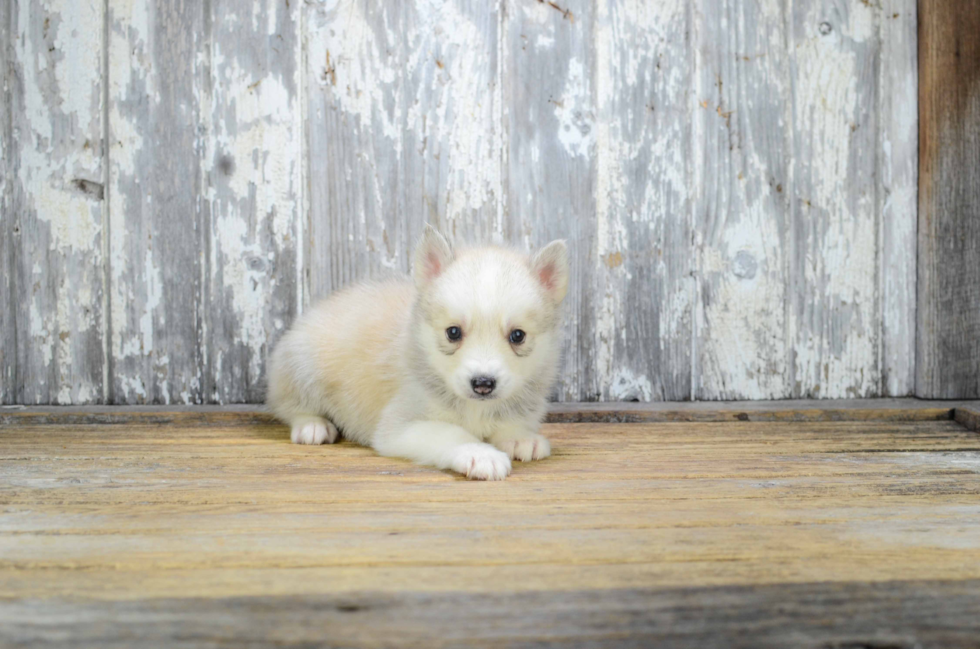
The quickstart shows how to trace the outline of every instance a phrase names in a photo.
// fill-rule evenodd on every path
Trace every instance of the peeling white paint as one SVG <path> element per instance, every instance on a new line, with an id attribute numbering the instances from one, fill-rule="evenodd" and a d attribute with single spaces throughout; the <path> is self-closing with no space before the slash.
<path id="1" fill-rule="evenodd" d="M 249 258 L 260 253 L 261 247 L 255 243 L 249 243 L 247 223 L 233 215 L 217 217 L 214 225 L 213 254 L 220 262 L 223 287 L 231 292 L 231 304 L 237 321 L 239 341 L 251 350 L 250 361 L 250 371 L 256 376 L 261 375 L 263 359 L 260 353 L 262 347 L 267 341 L 264 319 L 267 307 L 267 293 L 264 289 L 269 282 L 264 271 L 250 268 L 247 262 Z M 220 384 L 216 389 L 221 390 Z"/>
<path id="2" fill-rule="evenodd" d="M 221 91 L 214 93 L 212 111 L 221 114 L 229 98 L 233 98 L 236 119 L 234 135 L 230 134 L 220 119 L 215 122 L 214 144 L 219 155 L 229 156 L 236 168 L 227 182 L 232 195 L 220 197 L 222 201 L 250 201 L 254 192 L 254 212 L 262 217 L 271 216 L 272 228 L 276 241 L 281 243 L 293 233 L 298 213 L 299 167 L 297 140 L 299 136 L 295 100 L 280 80 L 270 76 L 254 77 L 252 73 L 240 68 L 234 59 L 226 60 L 219 46 L 215 46 L 213 64 L 225 78 Z"/>
<path id="3" fill-rule="evenodd" d="M 358 3 L 351 0 L 331 0 L 323 3 L 322 11 L 327 17 L 324 24 L 314 24 L 307 34 L 308 48 L 308 59 L 320 72 L 320 85 L 335 87 L 332 97 L 343 111 L 360 119 L 366 125 L 373 126 L 378 134 L 386 136 L 400 155 L 400 127 L 396 116 L 384 108 L 391 105 L 385 101 L 385 87 L 398 81 L 401 69 L 396 59 L 387 55 L 387 50 L 395 45 L 387 39 L 379 40 Z M 328 52 L 330 67 L 327 68 Z"/>
<path id="4" fill-rule="evenodd" d="M 440 143 L 440 154 L 449 156 L 446 162 L 445 213 L 448 220 L 464 219 L 502 195 L 498 150 L 493 128 L 493 103 L 491 70 L 489 54 L 495 50 L 496 44 L 488 42 L 485 33 L 453 3 L 436 0 L 417 0 L 420 46 L 415 48 L 408 60 L 408 70 L 432 69 L 436 56 L 443 67 L 435 66 L 435 84 L 419 84 L 414 102 L 408 112 L 407 127 L 416 131 L 420 138 Z M 423 105 L 429 107 L 425 115 L 414 109 Z"/>
<path id="5" fill-rule="evenodd" d="M 208 113 L 211 132 L 205 157 L 210 166 L 208 198 L 212 222 L 209 283 L 213 302 L 203 306 L 210 314 L 213 332 L 210 337 L 215 399 L 243 399 L 261 381 L 275 328 L 274 321 L 291 314 L 277 310 L 277 301 L 297 290 L 290 286 L 302 273 L 285 270 L 285 259 L 301 250 L 304 237 L 302 219 L 302 109 L 298 102 L 301 70 L 298 33 L 292 59 L 270 55 L 271 63 L 258 66 L 242 43 L 249 41 L 263 43 L 266 35 L 284 27 L 279 20 L 280 3 L 269 0 L 255 0 L 252 5 L 252 33 L 222 32 L 215 36 L 211 52 L 211 73 L 219 80 L 212 91 Z M 288 8 L 292 24 L 299 24 L 300 4 Z M 233 358 L 236 366 L 225 366 Z M 283 48 L 293 41 L 284 39 Z M 292 77 L 284 74 L 291 67 Z"/>
<path id="6" fill-rule="evenodd" d="M 810 295 L 808 308 L 820 318 L 816 321 L 805 313 L 795 313 L 791 325 L 796 343 L 796 376 L 802 392 L 828 398 L 865 397 L 877 392 L 879 377 L 876 314 L 876 263 L 877 229 L 875 221 L 874 188 L 859 186 L 859 170 L 852 167 L 852 160 L 874 155 L 872 150 L 854 152 L 860 137 L 855 135 L 858 128 L 870 129 L 870 124 L 858 124 L 860 103 L 868 100 L 858 87 L 858 51 L 839 29 L 820 29 L 822 17 L 815 6 L 807 16 L 808 33 L 795 51 L 795 131 L 806 138 L 807 149 L 798 151 L 799 159 L 793 161 L 798 172 L 797 191 L 808 204 L 803 213 L 813 211 L 807 222 L 822 230 L 811 231 L 807 240 L 818 252 L 808 252 L 804 276 Z"/>
<path id="7" fill-rule="evenodd" d="M 564 90 L 561 99 L 555 102 L 555 114 L 559 125 L 557 137 L 570 156 L 590 157 L 595 140 L 594 124 L 595 120 L 593 112 L 590 82 L 582 63 L 577 57 L 568 61 L 568 70 Z"/>
<path id="8" fill-rule="evenodd" d="M 666 237 L 684 229 L 686 214 L 675 211 L 689 200 L 687 157 L 683 135 L 688 119 L 681 114 L 673 123 L 658 124 L 649 103 L 655 99 L 665 102 L 661 110 L 686 102 L 688 80 L 682 72 L 671 70 L 669 65 L 658 71 L 660 56 L 672 54 L 669 36 L 679 28 L 683 34 L 684 2 L 616 3 L 601 0 L 597 7 L 595 26 L 595 93 L 598 103 L 595 123 L 597 258 L 592 261 L 596 268 L 595 361 L 595 386 L 604 398 L 613 398 L 613 388 L 635 367 L 654 362 L 631 354 L 626 331 L 633 317 L 623 299 L 632 279 L 632 269 L 652 264 L 663 281 L 649 291 L 666 290 L 657 306 L 660 339 L 646 343 L 665 355 L 676 344 L 668 337 L 682 329 L 680 339 L 689 338 L 688 312 L 690 307 L 689 283 L 681 270 L 664 266 L 662 249 L 657 253 L 651 247 L 666 245 Z M 658 381 L 645 388 L 650 397 L 662 398 L 663 386 L 675 374 L 686 374 L 687 368 L 663 367 L 649 368 Z M 633 182 L 638 165 L 650 180 L 645 186 Z M 621 48 L 621 42 L 631 42 L 631 48 Z M 637 119 L 636 112 L 642 110 L 644 119 Z M 674 293 L 672 286 L 683 287 Z"/>
<path id="9" fill-rule="evenodd" d="M 862 43 L 877 36 L 876 15 L 880 10 L 869 2 L 855 2 L 847 5 L 847 21 L 843 28 L 845 36 Z"/>
<path id="10" fill-rule="evenodd" d="M 528 120 L 547 131 L 522 150 L 528 165 L 560 173 L 551 155 L 594 167 L 595 196 L 595 247 L 583 244 L 594 308 L 592 331 L 579 331 L 584 313 L 568 313 L 573 329 L 592 339 L 592 376 L 579 381 L 583 392 L 613 399 L 663 399 L 665 377 L 691 369 L 693 394 L 708 398 L 775 398 L 806 394 L 847 397 L 910 391 L 914 369 L 916 156 L 915 0 L 885 0 L 834 8 L 818 3 L 791 6 L 765 0 L 718 18 L 737 51 L 716 62 L 696 43 L 717 36 L 702 3 L 598 0 L 594 15 L 574 21 L 536 2 L 506 7 L 533 27 L 520 55 L 549 58 L 587 31 L 594 30 L 555 67 L 554 101 Z M 270 309 L 289 280 L 303 299 L 306 214 L 304 206 L 303 128 L 315 128 L 327 116 L 307 109 L 301 77 L 351 126 L 352 157 L 308 180 L 349 186 L 353 200 L 334 236 L 356 251 L 370 242 L 370 268 L 328 260 L 312 241 L 310 266 L 335 263 L 345 283 L 369 269 L 404 270 L 416 222 L 435 219 L 466 236 L 531 243 L 538 234 L 507 205 L 533 206 L 541 198 L 533 186 L 513 184 L 507 127 L 517 106 L 505 104 L 516 48 L 507 40 L 513 14 L 487 29 L 487 8 L 444 0 L 414 0 L 402 8 L 373 11 L 348 0 L 293 4 L 291 16 L 308 16 L 305 34 L 287 41 L 278 38 L 288 26 L 272 0 L 254 0 L 222 16 L 222 29 L 240 30 L 257 48 L 210 36 L 195 55 L 199 70 L 212 70 L 212 88 L 195 77 L 193 101 L 179 107 L 197 125 L 212 240 L 204 242 L 211 266 L 200 273 L 213 301 L 200 309 L 232 327 L 200 325 L 202 353 L 213 364 L 214 397 L 225 399 L 246 369 L 251 381 L 261 378 L 269 344 L 288 324 L 289 313 Z M 177 315 L 165 303 L 166 260 L 151 232 L 132 233 L 132 218 L 162 200 L 150 194 L 144 155 L 157 145 L 140 114 L 161 103 L 154 36 L 160 19 L 143 0 L 112 0 L 109 60 L 109 106 L 102 106 L 103 4 L 38 0 L 17 12 L 15 56 L 24 73 L 18 168 L 12 178 L 22 185 L 45 238 L 44 263 L 36 263 L 29 280 L 43 287 L 23 307 L 36 378 L 50 402 L 83 403 L 100 399 L 100 388 L 83 376 L 89 339 L 101 335 L 100 314 L 83 308 L 100 303 L 103 204 L 71 183 L 75 179 L 102 182 L 99 136 L 105 110 L 111 125 L 110 207 L 111 353 L 118 362 L 132 361 L 144 375 L 117 376 L 120 399 L 199 402 L 202 377 L 171 375 L 181 361 L 158 333 Z M 296 75 L 290 80 L 253 56 L 272 41 L 291 48 Z M 771 110 L 774 97 L 786 108 L 772 114 L 772 128 L 791 135 L 765 140 L 742 120 Z M 660 333 L 643 353 L 668 360 L 660 365 L 638 355 L 633 338 L 638 320 Z M 871 162 L 878 155 L 878 187 L 855 188 L 855 160 Z M 696 280 L 663 254 L 666 245 L 689 245 Z M 777 217 L 784 203 L 799 227 L 813 231 L 787 233 Z M 691 342 L 696 368 L 678 367 L 685 341 Z M 391 205 L 417 211 L 396 216 L 414 225 L 391 227 Z M 880 103 L 872 123 L 858 123 L 872 96 Z M 51 16 L 49 34 L 39 36 L 37 10 Z M 751 21 L 769 28 L 753 43 L 746 24 Z M 691 243 L 676 243 L 686 223 L 696 227 Z M 805 273 L 791 282 L 786 273 L 798 259 Z M 234 172 L 221 176 L 220 155 L 234 161 Z M 651 268 L 651 286 L 637 286 L 638 274 Z M 689 32 L 695 43 L 681 39 L 681 53 L 670 36 Z M 51 267 L 63 272 L 46 296 Z M 507 202 L 513 187 L 520 187 L 519 201 Z M 281 267 L 292 253 L 297 267 Z"/>
<path id="11" fill-rule="evenodd" d="M 21 278 L 30 296 L 17 312 L 26 349 L 17 371 L 27 403 L 77 403 L 79 399 L 97 398 L 101 376 L 88 352 L 101 343 L 101 328 L 95 324 L 99 306 L 91 301 L 101 287 L 102 204 L 98 192 L 102 179 L 101 136 L 101 99 L 102 5 L 55 0 L 43 1 L 22 3 L 13 10 L 17 22 L 11 26 L 12 70 L 20 83 L 5 89 L 13 93 L 15 107 L 11 143 L 18 147 L 17 166 L 9 169 L 6 179 L 19 188 L 14 206 L 20 219 L 20 250 L 34 256 L 29 275 Z"/>
<path id="12" fill-rule="evenodd" d="M 18 60 L 27 68 L 22 78 L 28 128 L 27 145 L 20 148 L 20 178 L 33 203 L 37 218 L 50 226 L 51 249 L 61 254 L 90 254 L 97 263 L 100 253 L 101 209 L 98 203 L 71 185 L 74 178 L 101 182 L 99 143 L 90 141 L 54 142 L 53 120 L 58 119 L 77 126 L 79 136 L 100 130 L 102 8 L 68 0 L 52 1 L 38 7 L 23 6 L 18 13 L 18 38 L 15 42 Z M 46 43 L 35 40 L 31 19 L 35 14 L 31 9 L 43 11 L 54 34 L 51 53 Z M 48 70 L 48 56 L 54 60 L 53 70 Z"/>
<path id="13" fill-rule="evenodd" d="M 123 115 L 123 106 L 128 109 L 159 98 L 151 70 L 150 35 L 151 25 L 146 2 L 139 0 L 114 3 L 110 16 L 109 65 L 110 96 L 114 98 L 109 107 L 110 144 L 111 148 L 108 195 L 111 222 L 109 247 L 111 276 L 110 319 L 112 323 L 110 349 L 117 362 L 123 359 L 137 359 L 153 349 L 153 319 L 155 315 L 135 294 L 147 292 L 149 298 L 159 305 L 162 278 L 154 265 L 151 250 L 145 251 L 141 262 L 131 257 L 131 248 L 142 249 L 147 242 L 135 240 L 131 220 L 142 211 L 142 204 L 131 200 L 131 193 L 124 189 L 132 183 L 139 185 L 143 171 L 136 164 L 145 144 L 137 115 Z M 120 384 L 127 401 L 130 394 L 147 397 L 142 381 L 123 377 Z M 134 263 L 143 263 L 141 273 L 134 274 Z M 142 306 L 141 313 L 131 313 L 134 303 Z M 139 200 L 149 202 L 153 197 L 142 193 Z M 133 278 L 142 277 L 142 282 L 135 286 Z"/>
<path id="14" fill-rule="evenodd" d="M 611 399 L 621 401 L 629 401 L 638 400 L 644 402 L 652 401 L 654 397 L 651 381 L 645 375 L 635 376 L 627 369 L 620 368 L 614 374 L 609 390 Z"/>
<path id="15" fill-rule="evenodd" d="M 721 231 L 721 235 L 702 248 L 700 274 L 710 285 L 710 299 L 705 301 L 697 332 L 703 339 L 700 352 L 699 395 L 720 398 L 769 399 L 788 395 L 787 354 L 783 305 L 787 295 L 783 264 L 783 240 L 776 221 L 771 217 L 775 190 L 764 180 L 779 170 L 770 170 L 759 157 L 752 132 L 745 132 L 742 146 L 751 152 L 748 168 L 739 172 L 744 180 L 735 183 L 730 199 L 738 211 L 737 220 Z"/>

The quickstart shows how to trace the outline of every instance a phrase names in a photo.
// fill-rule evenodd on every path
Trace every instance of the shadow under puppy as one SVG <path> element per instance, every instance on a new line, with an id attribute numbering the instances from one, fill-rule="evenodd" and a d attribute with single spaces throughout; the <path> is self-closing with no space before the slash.
<path id="1" fill-rule="evenodd" d="M 318 444 L 335 442 L 341 430 L 346 438 L 385 454 L 460 473 L 472 479 L 503 480 L 511 471 L 511 460 L 529 461 L 548 457 L 551 445 L 538 431 L 546 413 L 546 401 L 556 377 L 560 353 L 559 308 L 568 288 L 568 262 L 565 242 L 556 240 L 531 257 L 495 246 L 454 251 L 439 233 L 427 225 L 414 256 L 414 283 L 406 279 L 361 284 L 336 293 L 306 312 L 277 345 L 271 359 L 268 404 L 277 416 L 290 425 L 293 443 Z"/>

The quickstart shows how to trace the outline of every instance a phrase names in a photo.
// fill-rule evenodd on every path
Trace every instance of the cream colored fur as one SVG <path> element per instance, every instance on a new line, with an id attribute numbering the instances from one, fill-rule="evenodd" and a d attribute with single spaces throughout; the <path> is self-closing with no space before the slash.
<path id="1" fill-rule="evenodd" d="M 559 357 L 559 307 L 567 290 L 568 263 L 565 243 L 557 240 L 531 258 L 502 248 L 474 248 L 454 253 L 443 237 L 428 226 L 415 253 L 414 279 L 363 284 L 336 293 L 306 312 L 278 344 L 271 358 L 268 403 L 276 415 L 291 426 L 292 442 L 308 444 L 333 443 L 340 435 L 388 455 L 462 473 L 472 479 L 503 480 L 511 471 L 511 460 L 529 461 L 549 456 L 550 444 L 538 431 L 546 411 L 546 400 L 555 380 Z M 472 379 L 491 376 L 496 384 L 489 396 L 478 395 Z M 453 325 L 462 329 L 462 339 L 454 343 L 446 334 Z M 508 338 L 516 328 L 526 333 L 523 343 L 515 344 Z"/>

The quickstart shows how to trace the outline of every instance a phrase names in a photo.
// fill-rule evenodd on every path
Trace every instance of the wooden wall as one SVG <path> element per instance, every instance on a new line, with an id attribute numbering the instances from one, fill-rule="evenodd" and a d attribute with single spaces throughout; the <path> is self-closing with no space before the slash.
<path id="1" fill-rule="evenodd" d="M 920 141 L 921 171 L 919 190 L 918 336 L 916 390 L 919 395 L 930 398 L 980 398 L 980 3 L 975 0 L 920 1 L 919 62 L 922 70 L 920 92 Z"/>
<path id="2" fill-rule="evenodd" d="M 408 270 L 412 243 L 427 220 L 462 240 L 504 242 L 527 248 L 567 237 L 574 257 L 559 400 L 641 400 L 901 396 L 915 388 L 917 116 L 915 0 L 391 0 L 6 0 L 1 11 L 3 85 L 0 325 L 0 394 L 4 403 L 194 403 L 260 401 L 268 350 L 305 303 L 360 278 Z"/>

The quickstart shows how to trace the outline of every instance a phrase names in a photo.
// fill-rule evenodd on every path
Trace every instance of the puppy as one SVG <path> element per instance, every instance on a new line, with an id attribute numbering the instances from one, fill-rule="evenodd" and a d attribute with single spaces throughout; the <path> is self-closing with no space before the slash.
<path id="1" fill-rule="evenodd" d="M 559 310 L 568 285 L 568 262 L 565 241 L 554 241 L 531 257 L 501 248 L 475 248 L 455 252 L 439 233 L 427 226 L 414 255 L 414 281 L 400 280 L 362 284 L 334 294 L 304 314 L 276 346 L 270 365 L 268 404 L 274 413 L 291 427 L 291 442 L 306 444 L 334 443 L 339 433 L 386 456 L 406 458 L 420 464 L 451 470 L 478 480 L 501 480 L 510 474 L 512 460 L 529 461 L 548 457 L 551 445 L 538 431 L 546 412 L 546 399 L 556 379 L 560 351 Z"/>

